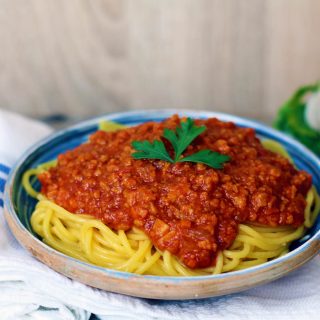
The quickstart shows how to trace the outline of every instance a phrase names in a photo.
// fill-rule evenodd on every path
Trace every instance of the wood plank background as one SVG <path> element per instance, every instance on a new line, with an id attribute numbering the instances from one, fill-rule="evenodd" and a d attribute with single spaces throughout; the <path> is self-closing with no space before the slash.
<path id="1" fill-rule="evenodd" d="M 278 106 L 300 85 L 318 80 L 320 73 L 320 1 L 316 0 L 115 0 L 0 0 L 0 107 L 24 113 L 33 116 L 42 116 L 57 112 L 66 113 L 78 118 L 120 110 L 144 108 L 163 108 L 167 107 L 217 110 L 269 121 L 273 118 Z"/>

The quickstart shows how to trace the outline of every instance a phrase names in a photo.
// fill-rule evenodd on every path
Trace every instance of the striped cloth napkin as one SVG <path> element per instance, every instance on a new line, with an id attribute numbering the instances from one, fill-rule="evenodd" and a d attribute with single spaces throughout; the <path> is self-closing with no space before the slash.
<path id="1" fill-rule="evenodd" d="M 243 292 L 222 297 L 200 300 L 176 301 L 162 301 L 134 298 L 94 289 L 71 280 L 55 272 L 35 259 L 18 244 L 8 228 L 3 215 L 3 193 L 5 181 L 13 162 L 26 148 L 51 131 L 47 126 L 11 113 L 0 111 L 0 320 L 25 320 L 29 319 L 48 320 L 88 320 L 91 314 L 95 314 L 95 318 L 106 320 L 153 320 L 158 319 L 169 320 L 220 320 L 224 319 L 239 320 L 270 320 L 281 319 L 299 320 L 303 319 L 314 320 L 319 319 L 320 309 L 320 257 L 318 256 L 300 269 L 283 278 L 266 285 Z"/>
<path id="2" fill-rule="evenodd" d="M 3 195 L 5 184 L 10 168 L 20 155 L 32 144 L 40 138 L 50 133 L 52 129 L 44 124 L 27 119 L 19 115 L 0 110 L 0 320 L 16 320 L 34 319 L 49 320 L 65 319 L 72 320 L 88 320 L 90 317 L 90 313 L 82 308 L 65 304 L 62 299 L 58 299 L 33 285 L 33 281 L 39 272 L 37 265 L 41 265 L 27 254 L 17 242 L 9 230 L 3 215 Z M 46 281 L 43 279 L 42 288 Z M 29 274 L 27 269 L 33 270 Z"/>

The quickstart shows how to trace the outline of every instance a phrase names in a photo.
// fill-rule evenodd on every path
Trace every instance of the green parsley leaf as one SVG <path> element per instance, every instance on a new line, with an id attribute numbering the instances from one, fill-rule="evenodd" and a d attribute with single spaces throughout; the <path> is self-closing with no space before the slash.
<path id="1" fill-rule="evenodd" d="M 132 144 L 133 148 L 140 152 L 136 152 L 131 155 L 136 159 L 158 159 L 167 161 L 173 163 L 173 161 L 170 157 L 165 147 L 163 142 L 159 140 L 156 140 L 152 143 L 148 142 L 150 141 L 144 140 L 146 141 L 133 141 Z"/>
<path id="2" fill-rule="evenodd" d="M 203 150 L 185 157 L 181 157 L 186 148 L 187 148 L 196 137 L 206 130 L 206 126 L 195 126 L 193 120 L 189 118 L 185 122 L 181 122 L 181 127 L 178 127 L 176 130 L 164 129 L 164 136 L 171 144 L 175 152 L 175 156 L 173 160 L 168 153 L 163 142 L 159 140 L 155 140 L 154 142 L 144 141 L 132 141 L 132 147 L 139 152 L 132 153 L 133 158 L 138 159 L 157 159 L 167 161 L 171 163 L 182 162 L 189 162 L 202 163 L 216 169 L 221 169 L 224 162 L 230 161 L 230 157 L 210 150 Z"/>
<path id="3" fill-rule="evenodd" d="M 230 156 L 222 154 L 206 149 L 185 157 L 178 160 L 178 162 L 189 162 L 202 163 L 216 169 L 220 169 L 224 167 L 222 165 L 226 162 L 230 160 Z"/>
<path id="4" fill-rule="evenodd" d="M 175 152 L 175 156 L 174 161 L 177 162 L 180 158 L 182 154 L 185 150 L 191 143 L 196 137 L 206 130 L 206 126 L 194 126 L 194 122 L 191 118 L 187 118 L 186 122 L 181 122 L 181 127 L 178 127 L 175 132 L 169 129 L 164 129 L 164 136 L 172 145 Z"/>

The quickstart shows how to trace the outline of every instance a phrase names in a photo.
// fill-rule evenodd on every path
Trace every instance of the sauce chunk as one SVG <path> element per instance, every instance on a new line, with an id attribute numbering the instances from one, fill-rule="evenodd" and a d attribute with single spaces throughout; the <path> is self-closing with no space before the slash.
<path id="1" fill-rule="evenodd" d="M 134 160 L 131 155 L 134 151 L 130 143 L 135 140 L 150 140 L 161 139 L 164 128 L 174 129 L 180 125 L 181 119 L 176 115 L 160 123 L 150 122 L 134 127 L 114 132 L 98 131 L 90 136 L 89 141 L 72 150 L 58 156 L 57 166 L 39 175 L 42 187 L 41 192 L 48 198 L 72 213 L 93 215 L 115 230 L 128 230 L 134 226 L 138 227 L 148 235 L 155 246 L 161 250 L 167 250 L 178 257 L 189 268 L 201 268 L 213 265 L 218 252 L 231 246 L 238 232 L 238 223 L 255 223 L 268 226 L 290 225 L 297 228 L 304 222 L 305 196 L 311 185 L 311 176 L 305 172 L 296 170 L 288 160 L 281 156 L 267 150 L 262 146 L 253 129 L 241 128 L 232 123 L 222 122 L 214 118 L 206 120 L 195 120 L 196 125 L 205 125 L 208 129 L 194 140 L 183 155 L 188 155 L 203 149 L 208 149 L 229 155 L 232 159 L 220 170 L 214 169 L 205 165 L 185 162 L 173 164 L 160 160 Z M 171 154 L 170 145 L 163 140 Z"/>

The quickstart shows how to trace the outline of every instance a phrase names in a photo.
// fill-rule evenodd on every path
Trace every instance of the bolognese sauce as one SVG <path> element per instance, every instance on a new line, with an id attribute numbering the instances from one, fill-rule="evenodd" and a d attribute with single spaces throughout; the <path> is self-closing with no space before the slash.
<path id="1" fill-rule="evenodd" d="M 181 124 L 181 119 L 176 115 L 160 123 L 150 122 L 114 132 L 98 131 L 90 136 L 89 141 L 72 150 L 58 156 L 57 166 L 52 168 L 38 176 L 41 183 L 41 193 L 70 212 L 77 214 L 89 214 L 101 220 L 110 227 L 116 230 L 129 230 L 134 226 L 142 230 L 148 235 L 155 246 L 161 250 L 167 250 L 177 256 L 188 268 L 203 268 L 213 265 L 218 252 L 231 246 L 237 235 L 239 223 L 251 223 L 268 226 L 288 226 L 297 227 L 304 223 L 305 197 L 312 184 L 311 176 L 305 172 L 297 170 L 287 159 L 264 148 L 252 128 L 241 128 L 230 122 L 222 122 L 215 118 L 204 120 L 195 120 L 196 125 L 205 125 L 207 129 L 190 144 L 184 153 L 185 156 L 204 149 L 208 149 L 230 156 L 231 160 L 220 170 L 214 169 L 203 164 L 187 162 L 170 163 L 162 160 L 137 160 L 132 157 L 133 149 L 131 145 L 132 141 L 162 139 L 170 154 L 174 153 L 169 144 L 162 136 L 164 128 L 174 129 Z"/>

